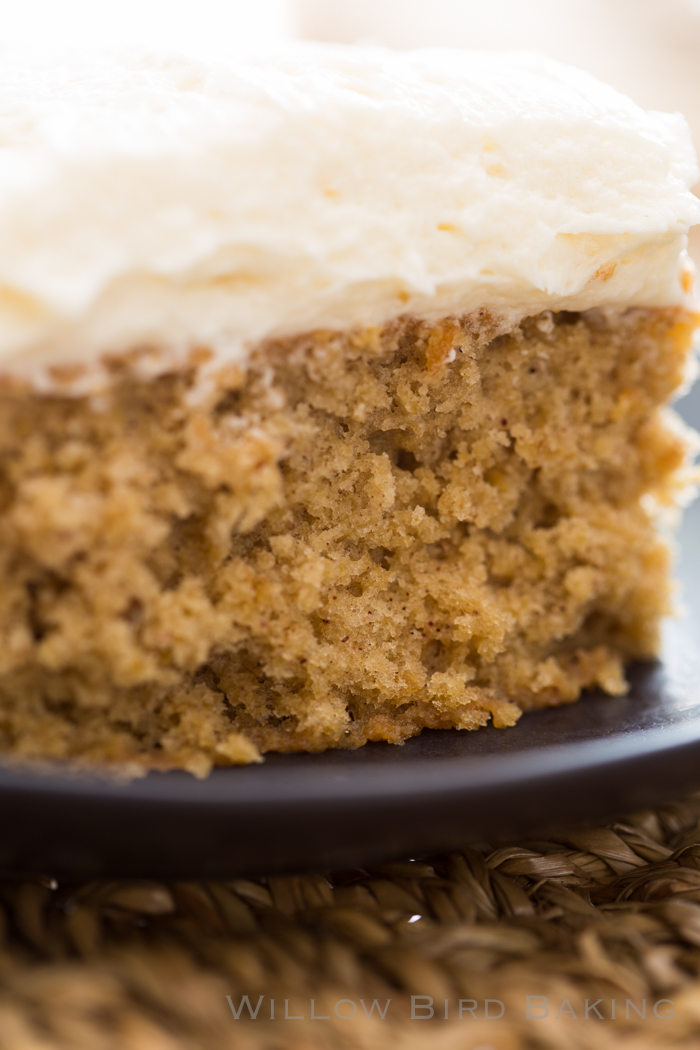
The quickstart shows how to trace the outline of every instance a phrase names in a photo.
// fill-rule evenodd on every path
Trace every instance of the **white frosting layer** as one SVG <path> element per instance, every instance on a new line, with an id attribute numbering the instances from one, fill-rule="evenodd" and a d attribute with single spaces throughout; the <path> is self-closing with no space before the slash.
<path id="1" fill-rule="evenodd" d="M 22 368 L 84 360 L 145 343 L 176 352 L 204 343 L 236 359 L 256 340 L 316 328 L 378 323 L 405 312 L 428 316 L 486 308 L 514 318 L 550 309 L 583 309 L 599 305 L 668 305 L 682 301 L 679 273 L 688 225 L 700 219 L 700 205 L 687 189 L 699 178 L 688 130 L 681 116 L 646 113 L 626 98 L 577 70 L 525 53 L 430 51 L 403 53 L 293 43 L 264 56 L 218 65 L 145 55 L 85 61 L 0 63 L 0 366 Z"/>

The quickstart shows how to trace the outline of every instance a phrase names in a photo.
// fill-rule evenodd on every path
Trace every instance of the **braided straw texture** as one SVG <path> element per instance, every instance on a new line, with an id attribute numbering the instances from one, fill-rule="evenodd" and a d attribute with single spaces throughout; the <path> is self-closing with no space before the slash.
<path id="1" fill-rule="evenodd" d="M 326 1050 L 420 1050 L 429 1046 L 441 1050 L 576 1050 L 580 1048 L 697 1048 L 700 1044 L 700 800 L 696 799 L 605 826 L 568 829 L 549 841 L 530 841 L 506 847 L 483 844 L 456 853 L 350 871 L 209 883 L 99 882 L 57 885 L 53 880 L 3 881 L 0 886 L 4 922 L 0 955 L 0 1050 Z M 263 995 L 255 1021 L 241 1000 L 247 994 L 254 1009 Z M 366 1015 L 374 998 L 385 1015 Z M 411 995 L 420 1005 L 411 1018 Z"/>

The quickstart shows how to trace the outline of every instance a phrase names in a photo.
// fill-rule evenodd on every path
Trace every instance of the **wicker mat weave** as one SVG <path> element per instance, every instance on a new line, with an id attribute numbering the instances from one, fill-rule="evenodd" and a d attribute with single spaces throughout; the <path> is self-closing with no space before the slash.
<path id="1" fill-rule="evenodd" d="M 495 848 L 485 844 L 456 853 L 355 871 L 211 883 L 184 882 L 169 884 L 110 882 L 70 885 L 44 881 L 0 882 L 4 926 L 0 954 L 0 1050 L 325 1050 L 423 1050 L 478 1050 L 700 1047 L 700 802 L 696 799 L 606 826 L 570 829 L 549 840 Z"/>

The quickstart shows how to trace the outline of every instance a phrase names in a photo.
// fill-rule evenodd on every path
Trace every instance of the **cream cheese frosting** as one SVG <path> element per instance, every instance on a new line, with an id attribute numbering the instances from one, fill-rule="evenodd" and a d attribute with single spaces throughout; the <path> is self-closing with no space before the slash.
<path id="1" fill-rule="evenodd" d="M 681 116 L 647 112 L 582 71 L 531 54 L 434 50 L 399 53 L 378 49 L 292 43 L 220 64 L 152 54 L 104 55 L 92 59 L 2 60 L 0 71 L 0 370 L 33 371 L 49 365 L 95 361 L 105 354 L 145 345 L 176 354 L 204 344 L 227 359 L 241 360 L 259 340 L 311 330 L 381 323 L 403 312 L 427 317 L 485 309 L 512 320 L 544 310 L 680 303 L 687 227 L 700 219 L 700 203 L 689 191 L 699 174 L 687 126 Z"/>

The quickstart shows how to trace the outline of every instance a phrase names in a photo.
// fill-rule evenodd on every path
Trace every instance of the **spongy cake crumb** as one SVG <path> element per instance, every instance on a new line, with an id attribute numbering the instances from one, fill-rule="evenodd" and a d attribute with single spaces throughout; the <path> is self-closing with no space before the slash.
<path id="1" fill-rule="evenodd" d="M 687 445 L 659 411 L 682 381 L 695 318 L 681 309 L 541 315 L 502 335 L 486 314 L 429 323 L 412 319 L 358 332 L 319 332 L 258 347 L 247 369 L 223 369 L 205 396 L 197 396 L 198 364 L 146 380 L 130 358 L 112 361 L 110 388 L 101 398 L 40 395 L 9 383 L 0 393 L 0 747 L 16 755 L 185 768 L 204 776 L 212 765 L 257 761 L 261 752 L 356 747 L 368 740 L 402 741 L 424 727 L 513 726 L 522 710 L 573 701 L 589 685 L 617 695 L 625 690 L 623 663 L 657 652 L 659 619 L 669 606 L 668 550 L 641 498 L 674 503 L 682 480 Z"/>

